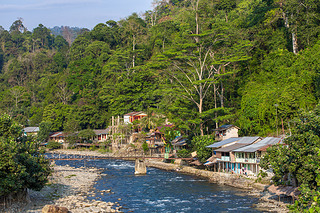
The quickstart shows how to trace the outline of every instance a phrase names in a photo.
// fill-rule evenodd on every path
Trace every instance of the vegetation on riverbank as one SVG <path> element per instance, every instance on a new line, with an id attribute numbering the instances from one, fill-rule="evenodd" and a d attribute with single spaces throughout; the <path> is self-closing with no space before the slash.
<path id="1" fill-rule="evenodd" d="M 272 168 L 274 173 L 273 180 L 276 185 L 292 185 L 295 187 L 299 187 L 301 193 L 298 200 L 296 202 L 290 209 L 296 212 L 318 212 L 320 209 L 319 192 L 320 194 L 320 133 L 319 128 L 320 126 L 319 105 L 313 111 L 307 112 L 301 112 L 300 116 L 295 119 L 295 125 L 292 131 L 292 136 L 288 137 L 284 140 L 284 144 L 276 145 L 268 148 L 267 153 L 261 162 L 261 167 L 265 169 Z"/>
<path id="2" fill-rule="evenodd" d="M 42 189 L 48 180 L 48 175 L 52 172 L 48 162 L 39 151 L 38 143 L 33 140 L 33 138 L 23 136 L 21 125 L 14 122 L 9 115 L 3 113 L 0 117 L 0 197 L 2 202 L 5 202 L 10 199 L 14 199 L 20 196 L 21 200 L 25 198 L 21 194 L 26 195 L 26 190 L 29 189 L 38 190 Z"/>

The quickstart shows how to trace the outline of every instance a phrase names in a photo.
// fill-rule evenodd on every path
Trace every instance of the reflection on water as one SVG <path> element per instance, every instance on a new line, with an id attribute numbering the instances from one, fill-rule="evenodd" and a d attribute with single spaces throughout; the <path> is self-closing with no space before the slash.
<path id="1" fill-rule="evenodd" d="M 118 202 L 124 207 L 121 211 L 128 212 L 168 212 L 166 213 L 184 212 L 260 212 L 252 208 L 252 204 L 257 203 L 258 198 L 247 196 L 239 189 L 207 182 L 207 181 L 195 177 L 172 172 L 165 171 L 153 168 L 147 168 L 147 175 L 139 176 L 134 176 L 134 162 L 118 160 L 89 160 L 85 166 L 95 167 L 104 169 L 102 177 L 97 182 L 95 186 L 96 196 L 89 199 L 101 200 L 109 202 Z M 69 164 L 70 166 L 79 167 L 84 165 L 84 161 L 56 161 L 56 164 L 61 165 Z M 110 189 L 113 193 L 100 194 L 100 190 L 107 190 Z"/>

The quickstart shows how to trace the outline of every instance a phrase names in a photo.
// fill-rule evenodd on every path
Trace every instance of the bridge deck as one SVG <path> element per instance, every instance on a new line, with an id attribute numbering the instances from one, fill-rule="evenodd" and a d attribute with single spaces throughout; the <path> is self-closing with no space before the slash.
<path id="1" fill-rule="evenodd" d="M 137 156 L 131 157 L 96 157 L 90 156 L 92 157 L 74 158 L 46 158 L 49 160 L 55 160 L 53 161 L 60 160 L 95 160 L 112 159 L 135 159 L 139 158 L 150 159 L 163 159 L 174 160 L 178 159 L 185 160 L 192 160 L 192 158 L 172 158 L 156 157 L 142 157 L 144 156 L 136 157 Z"/>

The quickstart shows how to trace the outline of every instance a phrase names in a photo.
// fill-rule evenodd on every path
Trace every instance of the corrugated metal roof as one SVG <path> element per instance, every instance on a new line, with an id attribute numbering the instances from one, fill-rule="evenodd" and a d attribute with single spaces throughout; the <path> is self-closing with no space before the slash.
<path id="1" fill-rule="evenodd" d="M 26 133 L 40 132 L 39 131 L 39 127 L 26 127 L 22 130 Z"/>
<path id="2" fill-rule="evenodd" d="M 109 128 L 105 129 L 101 129 L 93 130 L 94 131 L 96 135 L 107 134 L 109 133 Z"/>
<path id="3" fill-rule="evenodd" d="M 187 143 L 185 139 L 182 140 L 172 144 L 174 146 L 183 146 L 187 145 Z"/>
<path id="4" fill-rule="evenodd" d="M 254 144 L 249 145 L 238 149 L 234 150 L 234 152 L 255 152 L 260 149 L 266 146 L 275 144 L 280 142 L 281 140 L 281 138 L 267 137 L 262 140 Z"/>
<path id="5" fill-rule="evenodd" d="M 229 152 L 240 148 L 251 144 L 255 142 L 256 141 L 262 137 L 241 137 L 240 140 L 235 143 L 235 144 L 228 146 L 215 150 L 213 151 L 220 152 Z"/>
<path id="6" fill-rule="evenodd" d="M 257 140 L 261 138 L 262 137 L 255 136 L 257 137 L 243 137 L 236 143 L 240 144 L 244 144 L 248 145 L 253 143 Z"/>
<path id="7" fill-rule="evenodd" d="M 223 125 L 218 128 L 229 128 L 233 126 L 234 125 L 226 124 L 228 125 Z"/>
<path id="8" fill-rule="evenodd" d="M 236 137 L 232 137 L 234 138 L 231 138 L 218 142 L 215 143 L 205 147 L 210 148 L 218 148 L 224 145 L 228 145 L 227 144 L 235 142 L 241 139 L 242 138 Z"/>
<path id="9" fill-rule="evenodd" d="M 223 125 L 219 127 L 216 129 L 214 130 L 219 131 L 220 131 L 228 129 L 232 127 L 234 127 L 238 129 L 240 129 L 240 128 L 231 124 L 225 124 L 227 125 Z"/>
<path id="10" fill-rule="evenodd" d="M 51 135 L 49 136 L 52 137 L 65 137 L 65 134 L 62 132 L 56 132 Z"/>
<path id="11" fill-rule="evenodd" d="M 131 112 L 124 115 L 125 116 L 133 116 L 141 114 L 146 114 L 142 111 L 138 111 L 140 112 Z"/>
<path id="12" fill-rule="evenodd" d="M 179 136 L 177 137 L 171 141 L 171 143 L 175 143 L 183 139 L 183 136 Z"/>
<path id="13" fill-rule="evenodd" d="M 228 146 L 215 150 L 213 151 L 218 152 L 229 152 L 242 147 L 247 145 L 245 144 L 241 144 L 235 143 L 235 144 Z"/>

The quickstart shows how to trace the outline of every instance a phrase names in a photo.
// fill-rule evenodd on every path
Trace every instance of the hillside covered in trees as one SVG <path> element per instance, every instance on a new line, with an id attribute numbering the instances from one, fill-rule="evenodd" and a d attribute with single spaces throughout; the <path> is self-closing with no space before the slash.
<path id="1" fill-rule="evenodd" d="M 21 20 L 14 21 L 8 32 L 0 27 L 0 111 L 9 113 L 13 119 L 26 126 L 38 125 L 42 122 L 52 122 L 52 131 L 65 130 L 78 130 L 90 128 L 104 128 L 109 125 L 111 116 L 122 115 L 131 111 L 155 111 L 165 115 L 183 131 L 196 134 L 210 134 L 214 128 L 223 123 L 232 123 L 240 127 L 242 135 L 271 135 L 282 129 L 290 130 L 290 121 L 301 109 L 312 110 L 319 101 L 320 91 L 319 79 L 320 51 L 320 5 L 319 1 L 302 0 L 158 0 L 153 11 L 146 11 L 142 17 L 133 14 L 118 22 L 110 20 L 105 23 L 98 23 L 91 31 L 83 30 L 72 43 L 59 34 L 55 36 L 53 32 L 41 24 L 31 32 L 25 29 Z"/>

